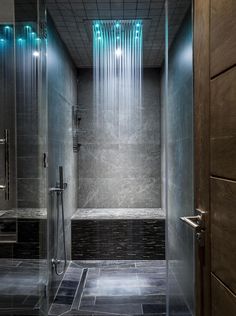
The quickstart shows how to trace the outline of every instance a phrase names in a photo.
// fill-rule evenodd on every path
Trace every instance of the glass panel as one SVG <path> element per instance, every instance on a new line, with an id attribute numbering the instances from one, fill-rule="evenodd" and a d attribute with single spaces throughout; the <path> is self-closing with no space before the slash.
<path id="1" fill-rule="evenodd" d="M 72 118 L 73 109 L 76 109 L 77 97 L 77 74 L 76 69 L 71 62 L 52 21 L 48 15 L 47 32 L 47 63 L 48 85 L 48 119 L 49 163 L 49 185 L 50 189 L 49 212 L 49 259 L 50 264 L 49 269 L 49 299 L 52 301 L 63 276 L 63 272 L 71 258 L 71 217 L 75 213 L 77 204 L 77 185 L 76 181 L 77 167 L 77 154 L 73 150 L 73 143 Z M 66 189 L 59 192 L 54 189 L 62 186 Z M 60 181 L 60 175 L 63 175 L 63 181 Z M 52 261 L 56 264 L 51 265 Z"/>
<path id="2" fill-rule="evenodd" d="M 46 249 L 47 243 L 46 235 L 47 213 L 47 191 L 47 175 L 43 159 L 47 143 L 45 126 L 46 122 L 46 106 L 43 82 L 45 74 L 45 43 L 42 19 L 40 14 L 42 5 L 40 1 L 30 1 L 16 0 L 14 1 L 1 1 L 0 16 L 1 21 L 0 30 L 0 64 L 1 80 L 0 85 L 1 113 L 0 130 L 8 129 L 9 149 L 9 155 L 7 150 L 6 141 L 2 141 L 0 152 L 2 161 L 5 161 L 5 170 L 1 170 L 1 183 L 10 184 L 9 200 L 5 202 L 6 189 L 0 192 L 1 217 L 0 248 L 0 305 L 0 314 L 7 315 L 13 311 L 20 315 L 25 315 L 31 313 L 35 315 L 40 314 L 40 310 L 46 309 L 44 297 L 47 281 L 46 267 L 47 263 Z M 2 9 L 5 9 L 5 21 Z"/>
<path id="3" fill-rule="evenodd" d="M 168 272 L 168 305 L 169 315 L 174 315 L 176 312 L 194 315 L 194 234 L 191 228 L 182 222 L 179 217 L 194 215 L 193 163 L 193 81 L 192 36 L 192 4 L 191 0 L 183 2 L 185 7 L 179 9 L 175 0 L 168 0 L 168 49 L 166 57 L 168 61 L 167 96 L 166 113 L 165 120 L 166 156 L 165 160 L 166 166 L 166 180 L 167 234 Z M 182 19 L 181 25 L 177 32 L 173 33 L 173 27 L 177 18 Z M 176 9 L 182 14 L 176 15 Z"/>
<path id="4" fill-rule="evenodd" d="M 15 97 L 15 81 L 14 64 L 15 58 L 14 35 L 15 28 L 14 21 L 14 1 L 1 1 L 0 18 L 0 139 L 0 183 L 1 187 L 0 194 L 0 312 L 4 314 L 4 309 L 13 307 L 16 303 L 13 293 L 13 286 L 16 280 L 12 277 L 13 271 L 17 270 L 18 261 L 13 259 L 13 251 L 17 238 L 17 222 L 15 214 L 16 202 L 16 139 L 15 135 L 16 131 L 16 126 L 15 122 L 16 118 Z"/>

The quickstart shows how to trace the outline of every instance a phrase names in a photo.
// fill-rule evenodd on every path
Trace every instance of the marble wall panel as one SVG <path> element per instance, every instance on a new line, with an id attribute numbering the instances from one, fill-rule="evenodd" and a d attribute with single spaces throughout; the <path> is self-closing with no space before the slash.
<path id="1" fill-rule="evenodd" d="M 79 181 L 78 198 L 78 207 L 104 208 L 155 207 L 161 207 L 161 186 L 160 182 L 161 168 L 160 140 L 161 136 L 160 115 L 160 90 L 159 69 L 144 69 L 143 83 L 142 104 L 139 111 L 133 111 L 129 116 L 120 109 L 110 107 L 102 111 L 93 99 L 93 74 L 91 69 L 79 69 L 78 98 L 81 119 L 79 131 L 79 142 L 81 146 L 78 159 L 78 177 Z"/>

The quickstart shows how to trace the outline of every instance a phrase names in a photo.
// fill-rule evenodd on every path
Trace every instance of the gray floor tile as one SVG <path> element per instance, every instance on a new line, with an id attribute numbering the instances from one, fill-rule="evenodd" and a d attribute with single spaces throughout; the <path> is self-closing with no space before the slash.
<path id="1" fill-rule="evenodd" d="M 63 307 L 72 293 L 67 293 L 65 288 L 70 287 L 70 282 L 72 281 L 71 285 L 78 286 L 78 278 L 76 281 L 73 276 L 77 276 L 82 274 L 83 269 L 88 269 L 84 286 L 81 291 L 78 310 L 69 310 L 66 315 L 100 316 L 105 315 L 128 315 L 165 316 L 166 296 L 166 264 L 164 260 L 154 261 L 148 261 L 144 260 L 140 261 L 116 261 L 104 260 L 102 261 L 92 260 L 90 261 L 76 261 L 71 264 L 66 274 L 62 283 L 65 290 L 61 290 L 60 294 L 66 294 L 59 296 L 60 304 L 54 304 L 59 309 L 59 305 Z M 176 287 L 176 279 L 170 278 L 171 286 Z M 178 309 L 173 309 L 174 313 Z"/>
<path id="2" fill-rule="evenodd" d="M 96 297 L 94 296 L 82 296 L 80 304 L 80 307 L 86 306 L 95 305 L 95 303 Z"/>
<path id="3" fill-rule="evenodd" d="M 84 295 L 87 296 L 113 296 L 120 295 L 124 296 L 124 295 L 128 296 L 135 295 L 139 295 L 140 293 L 139 288 L 135 288 L 135 287 L 133 288 L 85 288 L 83 292 Z"/>
<path id="4" fill-rule="evenodd" d="M 85 306 L 80 308 L 80 311 L 99 312 L 104 312 L 113 314 L 130 315 L 130 314 L 133 315 L 141 314 L 142 313 L 142 309 L 141 304 L 99 304 L 101 305 L 89 306 Z"/>
<path id="5" fill-rule="evenodd" d="M 71 306 L 70 305 L 60 304 L 52 304 L 51 309 L 49 311 L 49 316 L 54 315 L 59 315 L 67 311 L 69 311 Z"/>
<path id="6" fill-rule="evenodd" d="M 104 296 L 96 297 L 96 305 L 105 304 L 126 304 L 131 303 L 135 304 L 139 303 L 146 304 L 154 303 L 159 304 L 165 304 L 166 302 L 166 296 L 164 295 L 159 295 L 161 296 L 155 295 L 140 295 L 134 296 L 136 295 L 132 296 Z"/>

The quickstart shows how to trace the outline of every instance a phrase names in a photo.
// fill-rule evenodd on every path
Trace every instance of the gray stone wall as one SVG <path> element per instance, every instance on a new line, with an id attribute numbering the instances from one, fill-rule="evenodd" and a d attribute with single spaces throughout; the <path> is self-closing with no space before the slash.
<path id="1" fill-rule="evenodd" d="M 125 120 L 124 113 L 119 109 L 118 113 L 110 107 L 105 113 L 100 113 L 93 99 L 93 73 L 91 69 L 79 69 L 78 96 L 80 109 L 81 121 L 79 131 L 79 141 L 81 144 L 78 160 L 78 177 L 79 181 L 78 198 L 78 207 L 85 208 L 155 208 L 161 207 L 161 179 L 160 134 L 160 90 L 159 69 L 144 69 L 143 80 L 142 106 L 139 113 L 130 118 L 128 127 L 124 124 Z M 141 125 L 136 121 L 141 118 Z"/>

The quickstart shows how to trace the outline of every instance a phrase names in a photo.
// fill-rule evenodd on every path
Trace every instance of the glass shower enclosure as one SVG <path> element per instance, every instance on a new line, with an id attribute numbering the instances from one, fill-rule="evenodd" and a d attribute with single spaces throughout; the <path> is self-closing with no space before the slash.
<path id="1" fill-rule="evenodd" d="M 47 315 L 47 302 L 46 298 L 47 286 L 47 197 L 46 149 L 47 142 L 46 117 L 47 113 L 46 90 L 46 69 L 45 6 L 42 1 L 30 1 L 26 2 L 21 0 L 2 0 L 0 14 L 0 315 L 12 315 L 12 312 L 23 315 L 32 314 L 38 315 L 41 311 Z"/>
<path id="2" fill-rule="evenodd" d="M 55 91 L 60 91 L 61 84 L 60 75 L 55 76 L 55 69 L 63 74 L 59 59 L 53 54 L 54 50 L 59 51 L 55 40 L 56 36 L 50 28 L 50 19 L 46 20 L 46 6 L 44 0 L 1 0 L 0 17 L 0 315 L 12 315 L 12 313 L 22 315 L 48 315 L 49 307 L 61 278 L 56 276 L 52 268 L 51 259 L 55 257 L 54 245 L 56 230 L 52 202 L 54 202 L 47 188 L 54 187 L 59 179 L 58 167 L 63 166 L 70 182 L 72 177 L 68 169 L 68 158 L 58 141 L 62 126 L 69 131 L 71 122 L 64 123 L 65 115 L 55 123 L 55 109 L 47 106 L 47 100 L 63 109 L 64 99 L 54 93 L 53 89 L 47 92 L 48 85 L 56 86 Z M 167 315 L 174 315 L 180 306 L 184 314 L 193 316 L 195 295 L 194 290 L 194 235 L 191 229 L 181 222 L 180 217 L 194 214 L 193 178 L 193 100 L 192 21 L 192 0 L 182 1 L 186 7 L 186 15 L 176 37 L 171 39 L 171 25 L 175 20 L 174 0 L 165 1 L 166 6 L 165 27 L 166 49 L 163 88 L 164 107 L 162 108 L 163 124 L 162 136 L 164 193 L 163 198 L 166 211 L 166 241 L 168 274 Z M 71 192 L 68 188 L 65 194 L 65 203 L 71 211 L 75 206 L 76 191 Z M 51 68 L 47 79 L 47 61 L 52 58 Z M 179 288 L 173 287 L 172 279 L 178 280 Z M 66 223 L 70 223 L 71 214 L 67 214 Z M 49 157 L 50 167 L 48 168 L 48 143 L 50 148 Z M 51 40 L 51 44 L 47 48 L 47 35 Z M 67 133 L 70 149 L 71 134 Z M 66 246 L 70 251 L 70 240 L 69 240 Z M 55 152 L 55 142 L 59 149 Z M 72 102 L 77 99 L 73 95 Z"/>
<path id="3" fill-rule="evenodd" d="M 174 36 L 172 32 L 173 26 L 178 17 L 175 0 L 168 0 L 166 3 L 166 43 L 165 66 L 165 101 L 163 138 L 164 148 L 165 183 L 164 187 L 165 195 L 166 221 L 166 243 L 168 278 L 167 301 L 167 311 L 169 316 L 179 313 L 188 316 L 195 315 L 195 230 L 182 220 L 188 217 L 196 215 L 194 208 L 194 109 L 193 84 L 193 1 L 189 0 L 183 1 L 180 5 L 180 11 L 184 12 L 179 29 Z M 177 287 L 175 281 L 177 281 Z"/>

